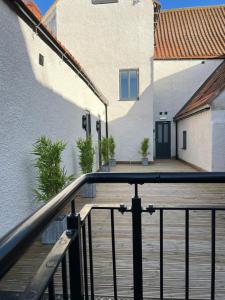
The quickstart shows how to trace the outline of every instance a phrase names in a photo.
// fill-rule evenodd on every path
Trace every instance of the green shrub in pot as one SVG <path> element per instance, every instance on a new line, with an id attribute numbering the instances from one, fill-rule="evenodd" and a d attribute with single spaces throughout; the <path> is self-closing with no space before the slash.
<path id="1" fill-rule="evenodd" d="M 101 141 L 101 154 L 103 165 L 101 168 L 101 171 L 105 172 L 109 172 L 109 139 L 107 137 L 103 137 Z"/>
<path id="2" fill-rule="evenodd" d="M 46 202 L 56 195 L 67 185 L 75 178 L 72 176 L 67 176 L 65 168 L 61 166 L 62 160 L 62 154 L 66 147 L 66 144 L 59 140 L 54 143 L 48 137 L 42 136 L 38 138 L 33 147 L 33 152 L 32 152 L 35 156 L 35 167 L 37 171 L 37 175 L 38 187 L 34 190 L 36 201 Z M 57 218 L 54 222 L 49 225 L 47 229 L 43 232 L 42 237 L 42 242 L 45 244 L 51 244 L 55 243 L 57 239 L 61 236 L 62 232 L 66 229 L 66 220 L 65 213 Z"/>
<path id="3" fill-rule="evenodd" d="M 144 138 L 142 142 L 141 143 L 140 149 L 139 152 L 141 154 L 142 158 L 142 165 L 147 166 L 148 164 L 148 156 L 150 152 L 149 153 L 149 148 L 150 142 L 149 138 Z"/>
<path id="4" fill-rule="evenodd" d="M 109 164 L 111 167 L 116 166 L 115 154 L 115 150 L 116 146 L 114 139 L 111 135 L 108 140 L 109 156 Z"/>
<path id="5" fill-rule="evenodd" d="M 92 141 L 92 137 L 91 136 L 84 139 L 81 138 L 77 140 L 76 144 L 79 151 L 79 164 L 81 168 L 83 174 L 90 173 L 93 171 L 94 159 L 95 152 Z M 96 185 L 94 184 L 86 184 L 81 190 L 81 196 L 85 198 L 94 198 L 96 195 Z"/>

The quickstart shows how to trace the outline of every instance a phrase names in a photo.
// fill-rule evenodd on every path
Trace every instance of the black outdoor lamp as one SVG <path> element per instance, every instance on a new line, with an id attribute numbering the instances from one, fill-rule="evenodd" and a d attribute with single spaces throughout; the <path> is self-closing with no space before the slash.
<path id="1" fill-rule="evenodd" d="M 82 117 L 82 127 L 85 131 L 87 128 L 87 117 L 88 116 L 84 115 Z"/>
<path id="2" fill-rule="evenodd" d="M 101 123 L 100 122 L 102 121 L 98 120 L 96 122 L 96 131 L 98 132 L 100 129 Z"/>

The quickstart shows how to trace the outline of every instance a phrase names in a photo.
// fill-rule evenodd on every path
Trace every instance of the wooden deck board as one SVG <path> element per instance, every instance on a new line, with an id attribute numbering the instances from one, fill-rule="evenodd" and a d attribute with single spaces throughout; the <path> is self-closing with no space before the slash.
<path id="1" fill-rule="evenodd" d="M 188 206 L 192 205 L 205 206 L 225 205 L 225 184 L 147 184 L 140 187 L 140 194 L 144 207 L 151 203 L 157 206 Z M 210 273 L 211 217 L 209 212 L 191 211 L 190 216 L 190 299 L 200 299 L 205 300 L 210 299 Z M 184 236 L 185 232 L 184 225 L 184 212 L 172 212 L 164 212 L 164 269 L 165 273 L 164 284 L 165 299 L 184 299 L 184 258 L 185 241 Z M 95 290 L 97 295 L 108 296 L 113 296 L 112 277 L 111 243 L 110 236 L 110 217 L 109 212 L 101 211 L 93 211 L 93 238 L 94 260 Z M 159 298 L 159 213 L 157 212 L 151 216 L 147 213 L 143 213 L 143 266 L 144 270 L 143 277 L 145 297 L 150 299 Z M 115 211 L 116 250 L 118 289 L 119 297 L 132 297 L 132 264 L 131 215 L 127 213 L 123 215 Z M 33 275 L 51 247 L 43 245 L 37 240 L 24 256 L 7 275 L 0 284 L 0 290 L 9 291 L 22 291 Z M 218 212 L 216 224 L 216 299 L 225 300 L 225 212 Z M 92 203 L 123 203 L 130 205 L 134 190 L 132 186 L 124 184 L 106 184 L 97 186 L 97 197 Z M 138 172 L 149 171 L 155 172 L 162 171 L 184 172 L 195 171 L 188 166 L 176 161 L 162 161 L 148 167 L 120 165 L 112 170 L 118 172 L 127 171 Z M 61 277 L 59 273 L 54 276 L 58 292 L 61 292 Z M 91 200 L 77 200 L 78 209 Z"/>

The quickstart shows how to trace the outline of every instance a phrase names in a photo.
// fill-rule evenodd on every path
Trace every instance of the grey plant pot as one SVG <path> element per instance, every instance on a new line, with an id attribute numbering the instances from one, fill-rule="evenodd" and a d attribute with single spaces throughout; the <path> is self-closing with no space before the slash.
<path id="1" fill-rule="evenodd" d="M 50 244 L 54 244 L 60 237 L 62 234 L 67 228 L 67 219 L 66 215 L 62 216 L 58 216 L 56 220 L 55 220 L 46 228 L 42 234 L 41 241 L 42 239 L 42 244 L 46 244 L 46 245 Z"/>
<path id="2" fill-rule="evenodd" d="M 109 159 L 109 166 L 111 167 L 115 167 L 116 165 L 116 160 L 114 159 Z"/>
<path id="3" fill-rule="evenodd" d="M 100 169 L 101 172 L 110 172 L 110 168 L 108 164 L 104 164 L 106 165 L 102 165 Z"/>
<path id="4" fill-rule="evenodd" d="M 142 158 L 142 165 L 144 166 L 148 166 L 149 165 L 148 160 L 148 158 Z"/>
<path id="5" fill-rule="evenodd" d="M 91 183 L 91 184 L 88 183 L 86 184 L 81 188 L 80 195 L 83 198 L 95 198 L 96 196 L 96 185 L 95 183 Z"/>

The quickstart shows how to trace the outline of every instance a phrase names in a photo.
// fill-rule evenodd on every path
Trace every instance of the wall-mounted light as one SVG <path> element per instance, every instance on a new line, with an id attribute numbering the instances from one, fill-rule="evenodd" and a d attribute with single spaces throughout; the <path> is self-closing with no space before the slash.
<path id="1" fill-rule="evenodd" d="M 87 117 L 88 116 L 84 115 L 82 117 L 82 127 L 85 131 L 87 128 Z"/>
<path id="2" fill-rule="evenodd" d="M 96 131 L 98 132 L 100 130 L 101 122 L 102 121 L 98 120 L 96 122 Z"/>

